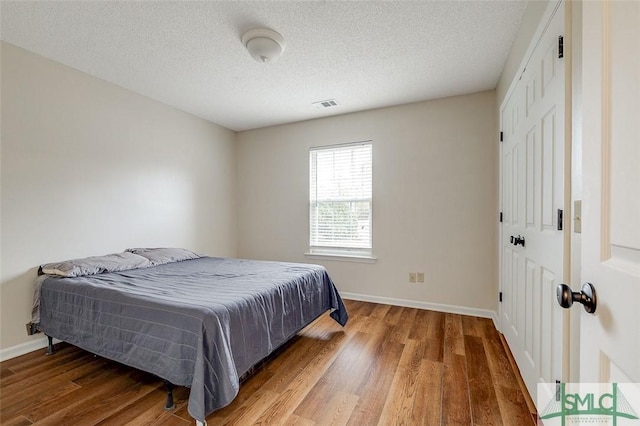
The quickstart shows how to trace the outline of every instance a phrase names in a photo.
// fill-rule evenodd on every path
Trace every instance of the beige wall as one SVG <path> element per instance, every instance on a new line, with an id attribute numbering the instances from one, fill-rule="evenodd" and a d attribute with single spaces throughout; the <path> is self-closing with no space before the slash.
<path id="1" fill-rule="evenodd" d="M 341 291 L 365 295 L 493 310 L 497 307 L 497 186 L 498 157 L 497 152 L 495 91 L 479 93 L 243 132 L 238 134 L 238 248 L 240 257 L 320 263 L 326 266 Z M 306 259 L 304 254 L 308 249 L 308 167 L 309 147 L 373 139 L 374 148 L 373 183 L 373 243 L 378 262 L 371 264 Z M 426 284 L 408 284 L 408 275 L 410 271 L 426 273 Z"/>
<path id="2" fill-rule="evenodd" d="M 235 157 L 235 133 L 208 122 L 2 42 L 1 61 L 2 121 L 1 170 L 1 232 L 0 313 L 1 329 L 0 350 L 29 341 L 24 326 L 30 320 L 31 300 L 36 266 L 41 263 L 120 251 L 132 246 L 179 246 L 214 255 L 236 256 Z"/>
<path id="3" fill-rule="evenodd" d="M 181 246 L 214 255 L 320 263 L 326 265 L 342 292 L 495 311 L 497 288 L 497 187 L 496 98 L 491 91 L 244 132 L 238 134 L 8 44 L 2 42 L 2 124 L 1 169 L 0 356 L 5 349 L 34 342 L 23 330 L 29 316 L 36 265 L 46 262 L 119 251 L 131 246 Z M 379 261 L 372 264 L 307 259 L 303 254 L 308 248 L 308 147 L 370 139 L 374 140 L 374 252 Z M 426 284 L 408 284 L 408 272 L 425 272 Z"/>

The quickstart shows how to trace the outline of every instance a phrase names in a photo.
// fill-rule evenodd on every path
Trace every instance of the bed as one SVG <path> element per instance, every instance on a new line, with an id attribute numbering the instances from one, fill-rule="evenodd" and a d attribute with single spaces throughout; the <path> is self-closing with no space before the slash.
<path id="1" fill-rule="evenodd" d="M 70 343 L 88 351 L 153 374 L 175 385 L 190 387 L 188 410 L 197 423 L 204 423 L 208 414 L 229 404 L 238 393 L 240 377 L 328 309 L 332 318 L 344 326 L 349 316 L 336 288 L 324 267 L 316 265 L 195 256 L 186 258 L 162 257 L 161 261 L 154 260 L 150 249 L 132 249 L 132 253 L 150 261 L 133 259 L 141 263 L 131 270 L 131 263 L 107 267 L 90 268 L 62 276 L 58 274 L 60 263 L 41 267 L 45 274 L 38 279 L 34 296 L 34 325 L 48 336 Z"/>

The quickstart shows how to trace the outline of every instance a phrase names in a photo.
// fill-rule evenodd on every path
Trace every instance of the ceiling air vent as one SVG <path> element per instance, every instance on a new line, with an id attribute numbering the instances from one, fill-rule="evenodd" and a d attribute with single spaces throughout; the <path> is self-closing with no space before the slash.
<path id="1" fill-rule="evenodd" d="M 312 103 L 316 108 L 321 109 L 333 107 L 338 106 L 338 102 L 334 99 L 331 99 L 322 101 Z"/>

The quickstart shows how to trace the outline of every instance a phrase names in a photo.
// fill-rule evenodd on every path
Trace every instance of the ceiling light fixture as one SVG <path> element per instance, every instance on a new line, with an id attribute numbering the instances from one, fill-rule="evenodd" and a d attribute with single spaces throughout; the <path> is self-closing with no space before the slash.
<path id="1" fill-rule="evenodd" d="M 285 49 L 285 45 L 283 37 L 278 33 L 272 30 L 266 29 L 251 29 L 242 36 L 242 42 L 255 60 L 259 62 L 269 62 L 273 61 L 279 57 Z"/>

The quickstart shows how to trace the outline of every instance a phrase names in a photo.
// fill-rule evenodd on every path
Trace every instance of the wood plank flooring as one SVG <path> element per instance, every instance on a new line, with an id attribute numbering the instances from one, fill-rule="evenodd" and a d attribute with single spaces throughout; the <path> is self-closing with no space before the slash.
<path id="1" fill-rule="evenodd" d="M 326 315 L 318 319 L 262 365 L 242 383 L 238 397 L 229 405 L 206 418 L 209 425 L 449 425 L 534 425 L 535 414 L 531 413 L 514 369 L 491 320 L 424 310 L 345 300 L 351 318 L 344 329 Z M 177 388 L 174 392 L 176 410 L 164 411 L 165 390 L 161 381 L 153 376 L 95 356 L 62 342 L 53 356 L 47 356 L 41 350 L 0 363 L 0 424 L 5 425 L 188 425 L 194 423 L 187 411 L 188 388 Z"/>

